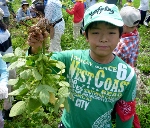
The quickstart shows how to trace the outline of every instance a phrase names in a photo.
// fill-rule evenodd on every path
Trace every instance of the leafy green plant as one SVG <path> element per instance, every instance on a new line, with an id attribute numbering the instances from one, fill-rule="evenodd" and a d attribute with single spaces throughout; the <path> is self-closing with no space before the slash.
<path id="1" fill-rule="evenodd" d="M 14 89 L 14 91 L 10 93 L 9 94 L 9 95 L 16 96 L 17 99 L 19 97 L 18 101 L 12 108 L 10 112 L 10 116 L 12 117 L 18 115 L 19 115 L 25 112 L 29 114 L 37 109 L 43 105 L 47 105 L 49 102 L 54 103 L 54 108 L 57 113 L 58 110 L 60 105 L 63 103 L 66 109 L 68 110 L 67 102 L 66 97 L 68 97 L 69 93 L 69 83 L 65 82 L 65 78 L 62 75 L 64 72 L 65 65 L 61 62 L 54 60 L 50 59 L 52 53 L 46 55 L 42 53 L 37 54 L 33 56 L 33 55 L 26 56 L 23 51 L 19 48 L 17 48 L 14 53 L 10 53 L 3 56 L 3 58 L 6 62 L 10 62 L 11 64 L 8 69 L 8 70 L 17 69 L 18 78 L 14 79 L 10 79 L 9 81 L 9 85 L 13 85 Z M 60 70 L 58 72 L 54 69 L 57 68 Z M 50 102 L 53 101 L 56 100 L 56 102 Z M 54 98 L 56 97 L 57 99 Z"/>

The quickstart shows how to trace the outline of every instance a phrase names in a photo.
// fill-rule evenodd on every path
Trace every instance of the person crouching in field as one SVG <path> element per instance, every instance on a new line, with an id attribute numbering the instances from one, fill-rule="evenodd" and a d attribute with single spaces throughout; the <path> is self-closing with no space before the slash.
<path id="1" fill-rule="evenodd" d="M 112 128 L 111 117 L 111 113 L 115 106 L 116 112 L 116 128 L 131 128 L 135 112 L 136 83 L 136 75 L 134 69 L 113 53 L 113 51 L 117 45 L 120 39 L 123 29 L 123 21 L 120 15 L 119 10 L 117 6 L 113 4 L 108 4 L 103 2 L 99 2 L 90 7 L 85 11 L 84 18 L 84 23 L 85 35 L 86 39 L 90 46 L 90 48 L 85 50 L 68 50 L 60 52 L 53 52 L 51 58 L 62 62 L 66 65 L 64 76 L 68 79 L 65 80 L 70 84 L 70 91 L 72 98 L 68 97 L 69 112 L 65 108 L 62 115 L 61 122 L 57 128 L 97 128 L 103 127 Z M 35 38 L 31 32 L 28 38 L 28 43 L 30 47 L 28 53 L 34 55 L 42 45 L 41 41 L 34 39 Z M 42 38 L 45 36 L 41 34 Z"/>
<path id="2" fill-rule="evenodd" d="M 29 3 L 26 1 L 22 1 L 21 4 L 21 6 L 18 10 L 16 16 L 17 22 L 19 22 L 31 19 L 32 17 L 31 12 L 30 14 Z"/>

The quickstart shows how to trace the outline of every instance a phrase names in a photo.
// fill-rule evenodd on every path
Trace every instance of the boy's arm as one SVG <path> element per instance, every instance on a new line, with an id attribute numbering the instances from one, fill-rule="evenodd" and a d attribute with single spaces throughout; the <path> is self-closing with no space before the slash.
<path id="1" fill-rule="evenodd" d="M 131 128 L 132 126 L 134 116 L 135 112 L 135 105 L 136 89 L 136 76 L 135 72 L 133 68 L 131 68 L 130 75 L 129 75 L 131 80 L 125 82 L 129 82 L 129 86 L 128 84 L 127 87 L 120 101 L 119 100 L 116 106 L 116 110 L 117 114 L 116 119 L 116 128 Z"/>

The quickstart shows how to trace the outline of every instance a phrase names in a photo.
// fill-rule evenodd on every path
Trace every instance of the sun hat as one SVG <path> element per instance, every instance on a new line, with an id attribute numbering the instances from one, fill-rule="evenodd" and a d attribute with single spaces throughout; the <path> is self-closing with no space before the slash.
<path id="1" fill-rule="evenodd" d="M 29 3 L 25 0 L 24 0 L 21 2 L 21 6 L 25 5 L 29 5 Z"/>
<path id="2" fill-rule="evenodd" d="M 98 2 L 100 3 L 97 3 L 88 8 L 85 12 L 84 17 L 84 31 L 90 23 L 97 21 L 104 21 L 119 27 L 123 26 L 123 24 L 124 24 L 120 14 L 119 11 L 118 7 L 116 5 L 112 4 L 108 4 L 103 2 Z"/>
<path id="3" fill-rule="evenodd" d="M 4 11 L 0 8 L 0 20 L 2 20 L 4 15 Z"/>
<path id="4" fill-rule="evenodd" d="M 139 10 L 134 7 L 129 6 L 125 6 L 127 7 L 123 7 L 120 11 L 120 14 L 122 18 L 125 25 L 129 27 L 133 27 L 138 25 L 140 20 L 141 20 L 141 15 Z"/>

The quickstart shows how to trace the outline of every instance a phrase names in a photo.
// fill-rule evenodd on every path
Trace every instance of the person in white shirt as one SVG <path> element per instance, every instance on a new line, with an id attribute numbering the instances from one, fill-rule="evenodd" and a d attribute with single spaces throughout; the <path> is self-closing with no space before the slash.
<path id="1" fill-rule="evenodd" d="M 139 24 L 139 25 L 143 25 L 145 18 L 146 18 L 146 14 L 149 9 L 149 0 L 140 0 L 140 5 L 138 9 L 140 10 L 141 16 L 141 20 Z"/>
<path id="2" fill-rule="evenodd" d="M 86 9 L 87 9 L 91 6 L 95 4 L 98 0 L 86 0 Z"/>
<path id="3" fill-rule="evenodd" d="M 50 44 L 49 51 L 51 52 L 58 51 L 62 51 L 61 46 L 61 36 L 63 35 L 65 27 L 65 24 L 62 13 L 62 5 L 60 1 L 61 0 L 48 0 L 46 5 L 45 6 L 45 11 L 44 9 L 45 15 L 45 19 L 47 19 L 49 23 L 52 28 L 51 29 L 50 32 L 53 36 L 50 36 Z M 53 30 L 55 31 L 51 31 L 51 30 Z M 55 34 L 52 34 L 53 32 Z"/>

